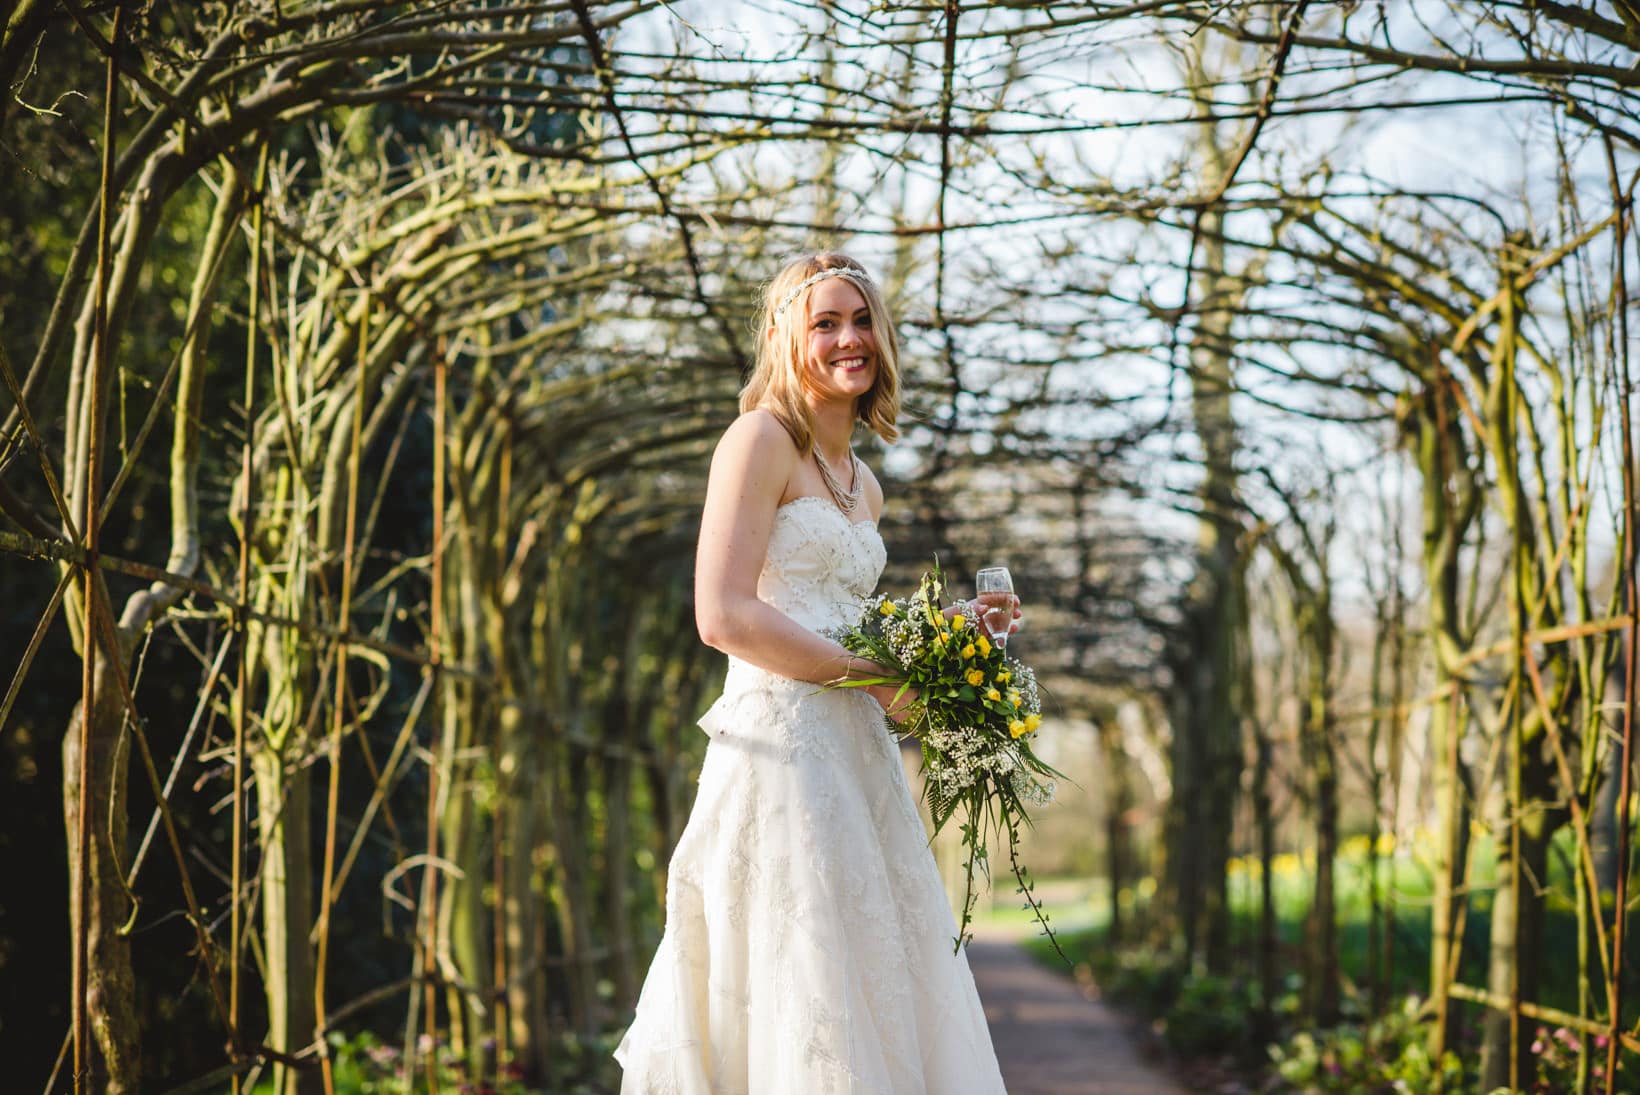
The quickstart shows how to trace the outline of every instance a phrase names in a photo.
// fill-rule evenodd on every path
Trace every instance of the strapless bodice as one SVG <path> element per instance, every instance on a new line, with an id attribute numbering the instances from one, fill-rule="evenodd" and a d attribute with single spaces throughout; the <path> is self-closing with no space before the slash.
<path id="1" fill-rule="evenodd" d="M 822 631 L 856 622 L 861 603 L 874 591 L 886 561 L 885 548 L 873 521 L 852 521 L 829 500 L 804 495 L 781 506 L 777 511 L 758 585 L 758 597 L 811 630 Z"/>
<path id="2" fill-rule="evenodd" d="M 758 598 L 786 614 L 797 623 L 817 633 L 856 623 L 862 602 L 873 593 L 886 561 L 886 552 L 874 521 L 852 521 L 828 500 L 805 495 L 782 505 L 777 511 L 758 585 Z M 816 688 L 810 683 L 788 680 L 730 656 L 724 693 L 727 700 L 758 689 L 809 696 Z"/>

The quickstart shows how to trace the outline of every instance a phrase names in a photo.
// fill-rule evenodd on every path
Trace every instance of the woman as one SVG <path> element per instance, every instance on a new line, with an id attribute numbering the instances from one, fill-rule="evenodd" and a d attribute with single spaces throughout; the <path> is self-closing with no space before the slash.
<path id="1" fill-rule="evenodd" d="M 670 865 L 664 936 L 642 991 L 635 1021 L 615 1054 L 625 1070 L 622 1095 L 995 1095 L 1004 1089 L 965 955 L 951 953 L 956 927 L 883 714 L 902 719 L 908 701 L 891 684 L 827 691 L 824 682 L 884 676 L 882 667 L 849 654 L 823 631 L 853 621 L 859 602 L 873 591 L 886 557 L 875 523 L 883 505 L 882 487 L 850 448 L 856 421 L 892 442 L 898 406 L 897 340 L 880 293 L 859 263 L 841 254 L 819 254 L 788 264 L 768 287 L 757 367 L 712 461 L 696 563 L 696 618 L 703 641 L 731 656 L 724 694 L 699 723 L 711 735 L 695 804 Z"/>

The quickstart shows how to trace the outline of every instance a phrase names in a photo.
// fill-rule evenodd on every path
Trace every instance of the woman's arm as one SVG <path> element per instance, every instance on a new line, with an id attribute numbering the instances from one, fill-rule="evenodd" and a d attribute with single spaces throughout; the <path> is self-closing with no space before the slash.
<path id="1" fill-rule="evenodd" d="M 840 644 L 813 633 L 757 597 L 757 585 L 780 501 L 800 457 L 788 434 L 771 413 L 753 410 L 737 419 L 719 442 L 712 461 L 697 551 L 695 578 L 696 623 L 701 638 L 707 645 L 780 676 L 816 683 L 887 675 L 881 666 L 846 651 Z M 897 690 L 891 686 L 873 686 L 866 690 L 886 705 Z"/>

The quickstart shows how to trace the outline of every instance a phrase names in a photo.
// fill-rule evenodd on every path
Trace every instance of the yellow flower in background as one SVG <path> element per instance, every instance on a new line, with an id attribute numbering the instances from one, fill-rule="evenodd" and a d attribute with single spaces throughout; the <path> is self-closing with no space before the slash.
<path id="1" fill-rule="evenodd" d="M 969 643 L 964 646 L 961 651 L 961 656 L 965 659 L 970 659 L 975 655 L 976 649 L 973 643 Z"/>
<path id="2" fill-rule="evenodd" d="M 984 675 L 982 671 L 978 669 L 974 669 L 969 671 L 964 675 L 969 684 L 977 687 L 984 682 Z"/>
<path id="3" fill-rule="evenodd" d="M 1027 727 L 1025 722 L 1018 720 L 1012 720 L 1009 725 L 1009 729 L 1011 737 L 1016 739 L 1027 733 Z"/>
<path id="4" fill-rule="evenodd" d="M 994 686 L 985 693 L 986 698 L 994 702 L 1001 700 L 1001 694 Z"/>
<path id="5" fill-rule="evenodd" d="M 988 656 L 992 649 L 991 643 L 985 636 L 981 635 L 976 641 L 976 645 L 978 646 L 981 656 Z"/>
<path id="6" fill-rule="evenodd" d="M 1033 713 L 1026 716 L 1024 722 L 1027 732 L 1035 732 L 1040 726 L 1042 721 L 1039 714 Z"/>
<path id="7" fill-rule="evenodd" d="M 961 629 L 967 622 L 966 617 L 962 614 L 958 613 L 951 617 L 951 626 L 956 629 Z"/>

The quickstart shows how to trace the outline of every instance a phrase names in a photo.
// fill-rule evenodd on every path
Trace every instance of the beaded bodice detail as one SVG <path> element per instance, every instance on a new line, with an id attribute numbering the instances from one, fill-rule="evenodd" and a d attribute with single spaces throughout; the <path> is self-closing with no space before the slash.
<path id="1" fill-rule="evenodd" d="M 855 623 L 861 603 L 873 592 L 886 562 L 886 552 L 874 521 L 852 521 L 831 502 L 817 496 L 802 496 L 784 504 L 778 509 L 758 584 L 758 597 L 811 630 L 819 631 Z"/>

